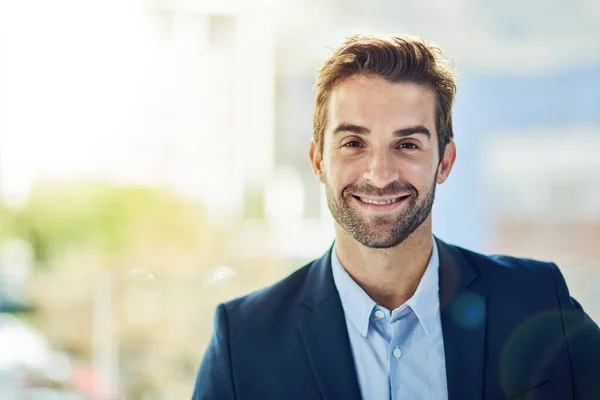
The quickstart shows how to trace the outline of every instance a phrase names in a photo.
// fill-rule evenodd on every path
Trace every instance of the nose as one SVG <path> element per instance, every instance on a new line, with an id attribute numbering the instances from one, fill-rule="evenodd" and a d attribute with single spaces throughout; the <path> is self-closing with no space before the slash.
<path id="1" fill-rule="evenodd" d="M 368 161 L 368 165 L 363 174 L 363 179 L 369 182 L 376 187 L 383 188 L 392 182 L 397 181 L 400 177 L 399 171 L 393 156 L 388 151 L 378 150 L 373 153 Z"/>

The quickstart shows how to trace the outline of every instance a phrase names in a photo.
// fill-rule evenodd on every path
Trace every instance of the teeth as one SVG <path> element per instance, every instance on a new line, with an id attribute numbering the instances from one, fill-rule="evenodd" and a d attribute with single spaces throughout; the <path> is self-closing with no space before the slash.
<path id="1" fill-rule="evenodd" d="M 378 205 L 385 205 L 390 204 L 395 202 L 400 199 L 398 198 L 397 198 L 385 201 L 379 201 L 373 200 L 366 198 L 362 198 L 361 196 L 360 200 L 366 203 L 368 203 Z"/>

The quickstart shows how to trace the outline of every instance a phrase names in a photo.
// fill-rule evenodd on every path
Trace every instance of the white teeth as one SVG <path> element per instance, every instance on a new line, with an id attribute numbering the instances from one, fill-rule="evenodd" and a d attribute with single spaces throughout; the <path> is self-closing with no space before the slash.
<path id="1" fill-rule="evenodd" d="M 379 201 L 373 200 L 366 198 L 362 198 L 361 196 L 360 200 L 366 203 L 368 203 L 378 205 L 385 205 L 393 203 L 399 200 L 399 198 L 397 198 L 385 201 Z"/>

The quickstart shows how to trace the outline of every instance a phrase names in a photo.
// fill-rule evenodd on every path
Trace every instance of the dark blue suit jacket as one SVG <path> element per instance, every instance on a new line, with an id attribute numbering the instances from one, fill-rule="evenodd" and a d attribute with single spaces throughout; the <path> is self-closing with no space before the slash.
<path id="1" fill-rule="evenodd" d="M 570 295 L 562 275 L 554 264 L 508 257 L 489 257 L 446 244 L 436 238 L 440 257 L 440 300 L 449 400 L 491 399 L 557 399 L 600 400 L 600 330 Z M 329 252 L 273 286 L 218 306 L 216 313 L 214 333 L 198 372 L 193 399 L 229 400 L 314 399 L 357 400 L 361 398 L 342 306 L 334 284 Z"/>

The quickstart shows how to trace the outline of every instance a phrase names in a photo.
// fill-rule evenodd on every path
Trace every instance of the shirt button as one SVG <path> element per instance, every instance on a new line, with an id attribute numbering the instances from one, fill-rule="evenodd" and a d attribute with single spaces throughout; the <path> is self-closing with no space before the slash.
<path id="1" fill-rule="evenodd" d="M 399 347 L 395 347 L 393 351 L 393 356 L 396 358 L 400 358 L 402 354 L 401 349 L 400 351 Z"/>
<path id="2" fill-rule="evenodd" d="M 383 311 L 379 310 L 378 309 L 375 313 L 375 317 L 381 319 L 382 317 L 383 319 L 385 315 Z"/>

